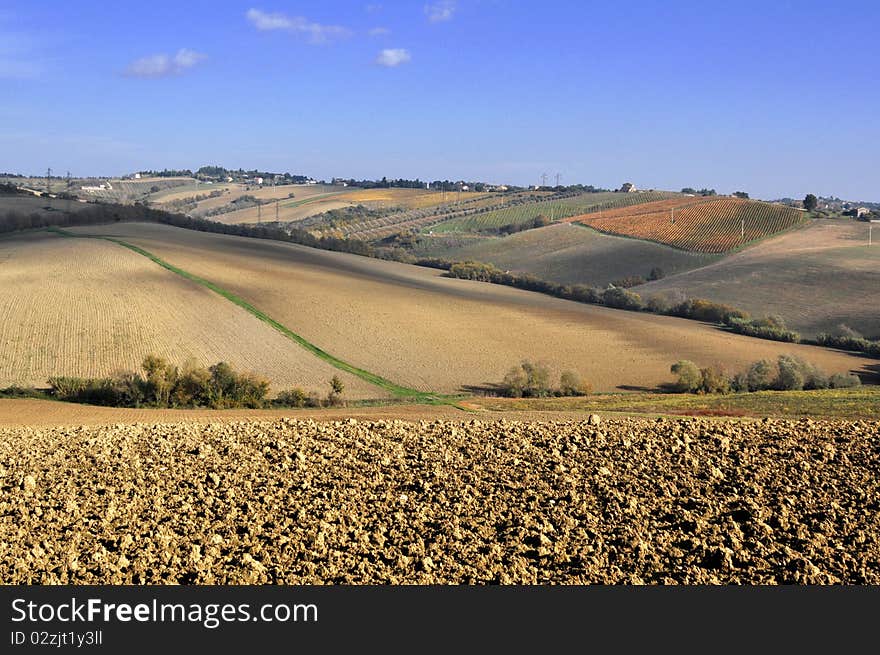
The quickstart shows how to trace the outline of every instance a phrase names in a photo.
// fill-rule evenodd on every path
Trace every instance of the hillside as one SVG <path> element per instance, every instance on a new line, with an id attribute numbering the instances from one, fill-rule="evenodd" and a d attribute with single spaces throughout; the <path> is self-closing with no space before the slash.
<path id="1" fill-rule="evenodd" d="M 105 240 L 62 238 L 44 232 L 0 238 L 0 388 L 15 384 L 45 387 L 49 376 L 105 376 L 122 369 L 137 370 L 146 354 L 157 354 L 181 365 L 191 357 L 206 366 L 225 360 L 241 371 L 253 371 L 270 379 L 275 389 L 298 386 L 325 394 L 333 374 L 344 378 L 350 398 L 384 397 L 382 390 L 342 372 L 302 350 L 250 314 L 208 290 L 159 267 L 142 256 Z"/>
<path id="2" fill-rule="evenodd" d="M 575 216 L 565 220 L 584 224 L 605 232 L 655 241 L 690 251 L 712 253 L 725 252 L 792 227 L 804 221 L 806 215 L 788 206 L 735 198 L 692 198 L 684 197 L 648 203 L 629 208 L 621 208 Z"/>
<path id="3" fill-rule="evenodd" d="M 633 207 L 671 197 L 679 198 L 678 194 L 660 191 L 628 193 L 613 192 L 584 193 L 562 198 L 541 199 L 493 211 L 454 218 L 430 227 L 430 231 L 434 233 L 476 232 L 508 225 L 519 225 L 542 215 L 551 221 L 559 220 L 585 213 Z"/>
<path id="4" fill-rule="evenodd" d="M 777 314 L 785 318 L 790 326 L 809 336 L 832 330 L 843 323 L 869 337 L 880 338 L 880 305 L 876 300 L 880 287 L 880 243 L 867 247 L 867 224 L 850 220 L 821 220 L 811 222 L 804 228 L 781 235 L 729 256 L 708 266 L 638 287 L 637 291 L 646 297 L 654 293 L 683 293 L 690 297 L 702 297 L 743 308 L 758 316 Z"/>
<path id="5" fill-rule="evenodd" d="M 277 205 L 277 220 L 281 222 L 297 222 L 328 211 L 361 205 L 373 209 L 383 209 L 398 208 L 402 210 L 420 209 L 439 205 L 451 199 L 453 195 L 425 189 L 395 188 L 362 189 L 327 185 L 287 185 L 275 187 L 247 188 L 238 184 L 238 188 L 230 190 L 219 197 L 200 200 L 187 213 L 194 216 L 206 216 L 224 207 L 228 210 L 223 213 L 210 215 L 210 219 L 228 224 L 276 221 L 276 201 Z M 253 205 L 240 209 L 235 208 L 233 201 L 244 196 L 251 196 L 263 203 L 262 208 Z M 462 200 L 476 199 L 486 194 L 462 193 Z M 210 192 L 209 187 L 200 189 L 200 193 Z"/>
<path id="6" fill-rule="evenodd" d="M 499 382 L 509 368 L 526 358 L 546 361 L 557 376 L 562 369 L 576 369 L 600 391 L 622 387 L 652 387 L 670 380 L 669 365 L 682 357 L 706 364 L 717 362 L 738 368 L 758 359 L 792 351 L 832 372 L 866 369 L 874 361 L 810 346 L 796 346 L 738 336 L 696 322 L 585 305 L 500 286 L 441 277 L 440 271 L 275 242 L 195 232 L 151 224 L 117 224 L 105 227 L 77 228 L 79 234 L 111 233 L 237 295 L 305 339 L 342 360 L 400 384 L 423 390 L 450 392 Z"/>
<path id="7" fill-rule="evenodd" d="M 715 256 L 683 251 L 651 242 L 603 234 L 585 226 L 563 223 L 517 233 L 506 237 L 489 237 L 423 236 L 416 250 L 416 254 L 455 261 L 473 260 L 492 264 L 501 269 L 531 274 L 542 279 L 565 284 L 581 283 L 602 288 L 612 282 L 632 275 L 647 278 L 653 268 L 658 267 L 667 275 L 689 270 L 713 262 Z"/>

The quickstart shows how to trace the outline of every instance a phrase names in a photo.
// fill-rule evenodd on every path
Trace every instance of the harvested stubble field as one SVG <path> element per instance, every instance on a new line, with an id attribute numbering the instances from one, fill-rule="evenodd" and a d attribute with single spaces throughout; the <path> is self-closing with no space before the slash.
<path id="1" fill-rule="evenodd" d="M 638 288 L 643 295 L 658 293 L 683 293 L 691 297 L 702 297 L 740 307 L 756 315 L 779 314 L 792 327 L 811 337 L 822 331 L 833 331 L 841 322 L 873 338 L 880 338 L 880 305 L 876 300 L 880 287 L 880 245 L 867 246 L 867 223 L 844 220 L 812 220 L 806 227 L 777 236 L 705 267 L 661 280 Z"/>
<path id="2" fill-rule="evenodd" d="M 232 584 L 239 583 L 592 583 L 669 584 L 880 583 L 880 424 L 864 422 L 656 420 L 617 419 L 561 423 L 493 422 L 320 422 L 287 420 L 222 424 L 0 429 L 0 583 L 147 584 L 176 583 Z"/>
<path id="3" fill-rule="evenodd" d="M 693 321 L 580 304 L 508 287 L 442 277 L 441 271 L 277 242 L 189 231 L 160 225 L 136 223 L 74 229 L 80 234 L 111 233 L 236 294 L 315 345 L 353 365 L 414 389 L 436 392 L 455 392 L 499 382 L 510 367 L 525 359 L 547 362 L 556 379 L 563 369 L 575 369 L 599 391 L 611 391 L 621 386 L 650 388 L 670 381 L 670 364 L 684 357 L 705 365 L 717 362 L 737 371 L 760 357 L 774 359 L 781 353 L 794 353 L 832 373 L 853 370 L 864 371 L 878 361 L 820 348 L 767 341 L 731 334 Z"/>
<path id="4" fill-rule="evenodd" d="M 787 206 L 735 198 L 711 198 L 692 198 L 665 200 L 644 204 L 631 208 L 615 209 L 605 212 L 576 216 L 566 220 L 582 223 L 605 232 L 655 241 L 691 251 L 710 253 L 725 252 L 785 230 L 805 221 L 804 213 Z"/>
<path id="5" fill-rule="evenodd" d="M 329 380 L 337 373 L 346 383 L 348 398 L 382 398 L 385 392 L 318 359 L 252 315 L 210 291 L 161 268 L 140 255 L 104 240 L 64 238 L 43 232 L 0 238 L 0 387 L 16 384 L 43 387 L 50 376 L 61 375 L 92 377 L 109 375 L 120 369 L 138 369 L 145 355 L 156 354 L 180 364 L 193 357 L 203 366 L 226 360 L 239 370 L 255 372 L 268 378 L 276 390 L 294 385 L 326 394 Z"/>

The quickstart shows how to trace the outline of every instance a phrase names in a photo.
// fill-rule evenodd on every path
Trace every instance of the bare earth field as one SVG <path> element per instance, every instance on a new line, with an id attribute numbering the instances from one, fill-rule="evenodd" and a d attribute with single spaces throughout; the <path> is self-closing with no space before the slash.
<path id="1" fill-rule="evenodd" d="M 225 360 L 240 370 L 254 372 L 270 378 L 275 389 L 297 385 L 325 394 L 330 380 L 336 373 L 345 380 L 349 398 L 384 398 L 382 390 L 326 364 L 237 306 L 206 289 L 161 268 L 143 257 L 107 241 L 64 238 L 45 233 L 0 239 L 0 388 L 13 384 L 43 386 L 52 375 L 104 376 L 120 369 L 137 369 L 146 354 L 158 354 L 180 365 L 191 356 L 205 366 Z"/>
<path id="2" fill-rule="evenodd" d="M 508 369 L 525 358 L 546 362 L 556 374 L 565 369 L 575 369 L 598 390 L 653 387 L 671 380 L 669 365 L 684 357 L 704 365 L 716 362 L 738 369 L 759 358 L 774 358 L 781 353 L 795 353 L 831 372 L 866 369 L 877 361 L 820 348 L 779 343 L 730 334 L 696 322 L 580 304 L 506 287 L 441 277 L 439 271 L 276 242 L 196 232 L 151 224 L 120 224 L 106 227 L 77 229 L 78 233 L 113 233 L 183 269 L 207 279 L 240 296 L 315 345 L 344 360 L 400 384 L 427 391 L 450 392 L 500 381 Z"/>
<path id="3" fill-rule="evenodd" d="M 833 329 L 842 322 L 870 337 L 880 337 L 880 304 L 876 301 L 880 287 L 880 243 L 867 247 L 867 223 L 848 220 L 818 220 L 805 227 L 768 240 L 705 267 L 641 286 L 635 290 L 644 296 L 657 292 L 680 291 L 691 297 L 701 297 L 742 308 L 756 315 L 778 314 L 784 317 L 790 326 L 809 336 Z"/>
<path id="4" fill-rule="evenodd" d="M 602 287 L 613 281 L 629 276 L 641 275 L 646 278 L 653 267 L 659 267 L 668 275 L 692 269 L 713 262 L 714 256 L 686 252 L 651 242 L 608 235 L 571 223 L 561 223 L 518 233 L 505 237 L 486 237 L 461 241 L 466 245 L 447 247 L 442 245 L 448 238 L 423 237 L 425 245 L 419 252 L 427 255 L 457 261 L 473 260 L 493 264 L 501 269 L 533 274 L 539 278 L 565 284 L 579 283 Z M 433 247 L 432 240 L 438 242 Z"/>
<path id="5" fill-rule="evenodd" d="M 232 423 L 0 429 L 0 584 L 328 583 L 723 584 L 880 584 L 880 450 L 880 423 L 768 420 L 760 422 L 610 419 L 594 422 L 432 422 L 370 421 L 321 422 L 285 420 Z"/>

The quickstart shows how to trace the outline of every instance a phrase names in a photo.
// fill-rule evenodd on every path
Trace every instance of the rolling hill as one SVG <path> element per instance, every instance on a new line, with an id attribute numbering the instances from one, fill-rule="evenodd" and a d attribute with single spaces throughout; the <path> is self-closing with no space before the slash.
<path id="1" fill-rule="evenodd" d="M 809 336 L 835 329 L 841 322 L 869 337 L 880 338 L 880 303 L 876 300 L 880 286 L 880 245 L 867 246 L 867 227 L 865 223 L 848 220 L 819 220 L 810 222 L 806 227 L 774 237 L 705 267 L 640 286 L 635 289 L 645 297 L 655 293 L 682 293 L 690 297 L 702 297 L 740 307 L 758 316 L 780 314 L 790 326 Z"/>
<path id="2" fill-rule="evenodd" d="M 647 203 L 633 207 L 627 207 L 573 216 L 564 220 L 582 223 L 604 232 L 654 241 L 690 251 L 712 253 L 726 252 L 798 225 L 806 220 L 804 213 L 787 206 L 743 199 L 724 197 L 690 198 L 685 197 Z"/>
<path id="3" fill-rule="evenodd" d="M 275 389 L 297 386 L 325 394 L 333 374 L 342 376 L 348 389 L 349 398 L 384 398 L 383 390 L 340 371 L 299 348 L 291 348 L 288 340 L 253 316 L 214 293 L 155 265 L 148 259 L 111 242 L 95 239 L 64 238 L 44 232 L 5 236 L 0 244 L 0 386 L 21 385 L 44 387 L 51 376 L 103 377 L 121 369 L 136 370 L 147 354 L 157 354 L 181 365 L 190 357 L 207 366 L 225 360 L 240 370 L 254 372 L 269 378 Z"/>
<path id="4" fill-rule="evenodd" d="M 614 280 L 637 275 L 647 278 L 653 268 L 658 267 L 667 275 L 703 266 L 715 260 L 715 256 L 697 253 L 691 253 L 643 240 L 607 235 L 581 225 L 562 223 L 525 231 L 503 237 L 423 236 L 415 253 L 420 255 L 455 261 L 473 260 L 492 264 L 499 268 L 520 273 L 529 273 L 539 278 L 564 284 L 586 284 L 602 288 Z"/>
<path id="5" fill-rule="evenodd" d="M 439 271 L 271 241 L 196 232 L 152 224 L 117 224 L 103 227 L 76 228 L 78 234 L 112 234 L 239 297 L 301 337 L 346 362 L 403 385 L 426 391 L 453 392 L 498 382 L 510 367 L 527 358 L 546 362 L 557 376 L 562 369 L 576 369 L 599 390 L 652 387 L 670 380 L 669 365 L 682 357 L 706 364 L 716 362 L 739 368 L 759 358 L 794 352 L 832 372 L 864 369 L 874 361 L 815 347 L 784 344 L 738 336 L 696 322 L 579 304 L 506 287 L 442 277 Z"/>

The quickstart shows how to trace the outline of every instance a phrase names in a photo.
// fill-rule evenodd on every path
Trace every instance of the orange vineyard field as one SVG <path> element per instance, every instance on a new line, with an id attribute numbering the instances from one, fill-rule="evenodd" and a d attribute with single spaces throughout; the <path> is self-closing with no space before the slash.
<path id="1" fill-rule="evenodd" d="M 664 243 L 684 250 L 708 253 L 719 253 L 731 250 L 750 242 L 785 230 L 804 221 L 806 215 L 795 209 L 781 205 L 736 198 L 689 198 L 664 200 L 641 205 L 576 216 L 565 220 L 590 226 L 599 231 Z"/>

